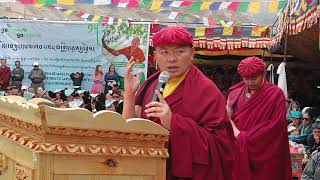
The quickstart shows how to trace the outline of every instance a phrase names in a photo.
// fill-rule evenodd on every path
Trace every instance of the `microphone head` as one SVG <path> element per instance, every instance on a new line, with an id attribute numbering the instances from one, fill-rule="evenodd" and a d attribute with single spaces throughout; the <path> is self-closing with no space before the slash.
<path id="1" fill-rule="evenodd" d="M 162 71 L 159 76 L 159 81 L 166 83 L 169 81 L 170 77 L 170 76 L 169 72 L 165 71 Z"/>

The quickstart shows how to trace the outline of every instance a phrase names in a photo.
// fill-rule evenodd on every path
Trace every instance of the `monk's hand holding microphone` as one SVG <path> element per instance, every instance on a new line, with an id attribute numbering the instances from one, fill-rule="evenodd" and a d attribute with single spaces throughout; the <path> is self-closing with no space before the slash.
<path id="1" fill-rule="evenodd" d="M 146 109 L 145 112 L 148 118 L 149 117 L 155 117 L 160 119 L 162 126 L 169 130 L 170 130 L 170 126 L 171 122 L 172 112 L 169 106 L 162 96 L 158 90 L 156 90 L 155 93 L 157 96 L 159 100 L 159 102 L 157 101 L 150 102 L 150 103 L 146 105 Z"/>

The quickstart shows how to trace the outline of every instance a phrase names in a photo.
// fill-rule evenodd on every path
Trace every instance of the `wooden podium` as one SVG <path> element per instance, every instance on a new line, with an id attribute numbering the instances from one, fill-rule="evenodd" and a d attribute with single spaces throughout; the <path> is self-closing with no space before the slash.
<path id="1" fill-rule="evenodd" d="M 165 147 L 165 143 L 168 139 L 168 131 L 163 128 L 159 125 L 147 120 L 141 119 L 133 119 L 125 120 L 124 117 L 117 113 L 108 111 L 99 112 L 94 114 L 84 109 L 77 108 L 63 109 L 59 109 L 46 106 L 39 106 L 30 102 L 26 102 L 22 99 L 18 97 L 0 97 L 0 180 L 165 180 L 166 170 L 166 160 L 168 157 L 168 152 Z"/>

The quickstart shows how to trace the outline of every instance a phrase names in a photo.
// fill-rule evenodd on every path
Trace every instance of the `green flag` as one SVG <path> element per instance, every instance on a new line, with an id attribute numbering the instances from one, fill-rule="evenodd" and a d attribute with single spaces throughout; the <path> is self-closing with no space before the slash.
<path id="1" fill-rule="evenodd" d="M 288 1 L 279 1 L 278 11 L 279 10 L 281 10 L 286 6 L 287 2 Z"/>
<path id="2" fill-rule="evenodd" d="M 55 0 L 38 0 L 38 4 L 43 4 L 48 5 L 55 4 L 58 2 Z"/>
<path id="3" fill-rule="evenodd" d="M 141 2 L 139 6 L 139 8 L 146 8 L 151 6 L 151 2 L 153 1 L 150 0 L 141 0 Z"/>
<path id="4" fill-rule="evenodd" d="M 200 11 L 200 10 L 202 3 L 203 2 L 193 2 L 191 8 L 192 11 Z"/>
<path id="5" fill-rule="evenodd" d="M 248 10 L 249 2 L 241 2 L 239 7 L 238 10 L 240 12 L 247 12 Z"/>

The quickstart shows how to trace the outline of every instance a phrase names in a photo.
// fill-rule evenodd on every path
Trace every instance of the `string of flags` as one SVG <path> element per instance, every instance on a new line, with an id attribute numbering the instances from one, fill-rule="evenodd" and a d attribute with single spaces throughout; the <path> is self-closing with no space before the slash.
<path id="1" fill-rule="evenodd" d="M 269 46 L 272 42 L 272 40 L 269 36 L 270 31 L 268 26 L 261 26 L 257 25 L 244 27 L 238 26 L 240 27 L 234 26 L 232 22 L 224 22 L 222 19 L 220 22 L 223 26 L 211 27 L 205 27 L 187 28 L 192 34 L 194 38 L 194 46 L 197 47 L 211 49 L 217 48 L 222 49 L 229 49 L 229 50 L 246 47 L 251 48 L 265 48 Z M 57 10 L 62 12 L 67 15 L 75 15 L 84 19 L 88 21 L 96 22 L 100 22 L 106 25 L 109 25 L 125 23 L 129 24 L 132 22 L 121 18 L 106 16 L 94 15 L 81 11 L 66 8 L 54 5 L 47 6 L 53 8 Z M 156 32 L 163 27 L 158 24 L 153 24 L 150 32 Z M 42 7 L 44 5 L 35 5 L 38 7 Z"/>
<path id="2" fill-rule="evenodd" d="M 215 11 L 223 10 L 235 12 L 243 12 L 258 13 L 266 11 L 270 13 L 277 13 L 285 7 L 287 0 L 281 0 L 259 1 L 244 1 L 222 2 L 216 2 L 213 0 L 200 1 L 184 0 L 122 0 L 17 0 L 24 4 L 41 4 L 50 5 L 54 4 L 59 5 L 71 5 L 82 4 L 103 5 L 107 5 L 108 7 L 115 8 L 148 9 L 152 11 L 158 11 L 171 9 L 175 9 L 179 8 L 179 11 L 172 11 L 174 12 L 178 12 L 182 10 L 190 10 L 193 12 L 199 12 L 204 10 Z M 3 0 L 6 1 L 13 1 L 11 0 Z"/>
<path id="3" fill-rule="evenodd" d="M 193 35 L 193 45 L 196 47 L 210 49 L 232 50 L 242 48 L 264 48 L 275 45 L 276 41 L 269 36 L 270 31 L 268 26 L 263 26 L 241 27 L 236 27 L 232 26 L 227 28 L 223 27 L 205 27 L 187 28 L 189 32 Z M 150 29 L 152 34 L 157 32 L 162 29 L 165 25 L 156 24 L 152 24 Z"/>
<path id="4" fill-rule="evenodd" d="M 75 9 L 70 9 L 63 7 L 55 5 L 50 5 L 36 4 L 35 7 L 39 7 L 38 8 L 46 6 L 62 12 L 63 13 L 67 15 L 74 15 L 83 19 L 87 21 L 96 22 L 102 22 L 102 24 L 107 25 L 112 25 L 116 24 L 121 25 L 119 24 L 125 23 L 128 25 L 129 25 L 131 21 L 129 20 L 125 20 L 121 18 L 113 17 L 109 16 L 93 15 L 88 13 L 84 11 L 74 10 Z"/>
<path id="5" fill-rule="evenodd" d="M 305 29 L 309 28 L 318 22 L 318 18 L 320 18 L 320 2 L 317 0 L 292 0 L 290 6 L 288 6 L 284 9 L 282 13 L 280 13 L 278 19 L 277 28 L 278 34 L 277 34 L 273 37 L 276 41 L 278 43 L 280 42 L 282 38 L 284 33 L 287 31 L 289 35 L 293 35 L 297 34 Z"/>
<path id="6" fill-rule="evenodd" d="M 249 36 L 256 37 L 267 36 L 266 31 L 268 28 L 268 26 L 264 26 L 256 25 L 249 27 L 245 28 L 240 26 L 236 26 L 232 21 L 226 22 L 223 20 L 219 20 L 218 22 L 213 18 L 202 17 L 205 26 L 211 26 L 209 27 L 199 27 L 193 28 L 195 31 L 191 31 L 195 37 L 206 36 Z M 85 12 L 58 6 L 54 5 L 51 5 L 47 6 L 57 10 L 62 12 L 67 15 L 75 15 L 86 20 L 86 21 L 101 22 L 104 24 L 108 24 L 110 25 L 115 24 L 119 24 L 124 23 L 129 24 L 134 19 L 126 20 L 121 18 L 115 17 L 95 15 L 90 14 Z M 43 7 L 44 5 L 37 4 L 36 7 Z M 219 23 L 221 24 L 221 26 L 213 27 Z"/>
<path id="7" fill-rule="evenodd" d="M 59 6 L 55 5 L 50 5 L 36 4 L 35 7 L 49 7 L 62 12 L 67 15 L 75 15 L 87 21 L 100 22 L 104 24 L 119 24 L 123 23 L 130 24 L 130 22 L 134 20 L 130 18 L 125 20 L 125 19 L 117 17 L 105 16 L 97 15 L 93 15 L 86 12 Z M 235 24 L 234 22 L 230 21 L 227 22 L 223 20 L 217 20 L 213 18 L 209 17 L 196 17 L 200 19 L 201 19 L 205 27 L 206 25 L 208 30 L 209 29 L 218 25 L 224 28 L 224 30 L 219 34 L 224 35 L 236 35 L 238 34 L 235 27 L 238 26 L 240 27 L 245 24 L 239 24 L 241 23 Z M 254 25 L 254 28 L 252 28 L 252 36 L 261 36 L 268 26 L 266 26 Z M 195 37 L 197 34 L 201 34 L 199 29 L 199 33 L 195 33 Z M 155 23 L 157 23 L 157 20 L 154 20 Z M 172 17 L 172 14 L 168 15 Z"/>
<path id="8" fill-rule="evenodd" d="M 232 50 L 238 48 L 264 48 L 273 46 L 280 42 L 283 34 L 287 27 L 289 34 L 295 34 L 315 24 L 320 16 L 320 6 L 318 0 L 290 0 L 289 6 L 285 6 L 287 1 L 273 0 L 264 3 L 268 3 L 268 12 L 278 13 L 277 35 L 270 37 L 273 31 L 270 27 L 261 25 L 251 24 L 245 27 L 240 24 L 236 24 L 231 21 L 220 20 L 210 17 L 201 17 L 197 15 L 184 13 L 179 9 L 177 12 L 175 8 L 188 8 L 195 12 L 202 10 L 209 10 L 213 11 L 224 10 L 242 12 L 260 13 L 262 2 L 214 2 L 210 0 L 201 2 L 195 1 L 186 1 L 182 0 L 178 1 L 146 0 L 18 0 L 30 4 L 37 2 L 36 7 L 50 7 L 62 12 L 67 15 L 75 15 L 85 20 L 95 22 L 99 22 L 110 25 L 123 23 L 130 24 L 133 19 L 124 19 L 116 17 L 96 15 L 90 14 L 86 12 L 62 7 L 56 4 L 72 5 L 77 4 L 83 4 L 106 5 L 110 7 L 127 8 L 146 8 L 156 12 L 168 13 L 168 18 L 174 20 L 181 16 L 193 16 L 199 21 L 203 23 L 204 27 L 200 27 L 190 28 L 189 31 L 194 35 L 194 46 L 202 48 L 212 49 L 216 48 Z M 173 8 L 174 10 L 167 10 Z"/>

